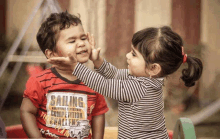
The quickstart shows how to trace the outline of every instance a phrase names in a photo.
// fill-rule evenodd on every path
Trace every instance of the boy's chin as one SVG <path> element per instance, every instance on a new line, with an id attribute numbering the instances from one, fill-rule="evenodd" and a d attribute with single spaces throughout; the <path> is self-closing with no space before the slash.
<path id="1" fill-rule="evenodd" d="M 88 62 L 89 58 L 84 58 L 86 59 L 81 59 L 77 61 L 80 63 L 84 63 Z"/>
<path id="2" fill-rule="evenodd" d="M 77 61 L 80 63 L 85 63 L 89 61 L 89 55 L 82 56 L 78 55 L 80 56 L 77 56 Z"/>

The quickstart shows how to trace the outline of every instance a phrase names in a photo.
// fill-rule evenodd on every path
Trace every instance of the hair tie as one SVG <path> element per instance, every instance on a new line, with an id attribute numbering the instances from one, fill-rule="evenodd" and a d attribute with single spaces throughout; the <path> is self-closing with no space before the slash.
<path id="1" fill-rule="evenodd" d="M 187 54 L 184 54 L 184 48 L 182 46 L 182 52 L 183 58 L 183 62 L 184 64 L 187 60 Z"/>

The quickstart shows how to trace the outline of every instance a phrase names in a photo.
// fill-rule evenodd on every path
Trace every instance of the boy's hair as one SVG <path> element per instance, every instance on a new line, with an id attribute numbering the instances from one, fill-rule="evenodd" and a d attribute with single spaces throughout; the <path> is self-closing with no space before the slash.
<path id="1" fill-rule="evenodd" d="M 170 27 L 164 26 L 165 27 L 157 28 L 147 28 L 140 31 L 139 31 L 133 35 L 132 42 L 133 46 L 142 54 L 146 62 L 146 67 L 150 64 L 157 63 L 161 66 L 161 73 L 158 75 L 161 77 L 167 76 L 167 75 L 171 74 L 177 70 L 183 62 L 183 57 L 182 52 L 183 42 L 180 36 L 176 33 L 172 31 Z M 181 79 L 186 83 L 184 84 L 188 87 L 195 85 L 195 81 L 199 79 L 201 76 L 202 71 L 203 67 L 202 62 L 197 58 L 189 56 L 187 56 L 187 58 L 188 68 L 182 70 L 182 74 Z"/>
<path id="2" fill-rule="evenodd" d="M 37 41 L 43 53 L 45 53 L 45 50 L 48 49 L 52 51 L 56 51 L 56 47 L 55 47 L 57 42 L 58 36 L 59 38 L 59 33 L 60 31 L 68 28 L 72 25 L 78 26 L 76 25 L 81 24 L 82 24 L 80 18 L 74 15 L 69 14 L 67 11 L 66 12 L 56 13 L 52 13 L 41 25 L 41 26 L 38 31 L 37 36 Z"/>

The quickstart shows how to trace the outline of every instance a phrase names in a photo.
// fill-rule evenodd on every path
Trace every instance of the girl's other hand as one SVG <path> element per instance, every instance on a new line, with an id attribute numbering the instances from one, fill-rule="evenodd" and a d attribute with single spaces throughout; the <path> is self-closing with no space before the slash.
<path id="1" fill-rule="evenodd" d="M 64 71 L 69 72 L 67 71 L 72 72 L 73 72 L 75 68 L 75 66 L 76 66 L 78 62 L 77 61 L 76 56 L 74 56 L 71 54 L 69 52 L 67 57 L 54 57 L 47 59 L 47 62 L 53 65 L 53 67 L 58 68 L 56 69 Z"/>
<path id="2" fill-rule="evenodd" d="M 91 50 L 90 60 L 94 62 L 94 61 L 98 60 L 100 56 L 99 56 L 101 48 L 97 48 L 96 50 L 95 46 L 95 42 L 93 34 L 90 34 L 88 31 L 87 35 L 89 43 L 91 47 L 92 52 Z"/>

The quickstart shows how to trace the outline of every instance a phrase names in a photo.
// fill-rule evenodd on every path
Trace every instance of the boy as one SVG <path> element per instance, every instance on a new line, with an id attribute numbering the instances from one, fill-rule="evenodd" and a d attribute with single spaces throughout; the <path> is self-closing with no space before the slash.
<path id="1" fill-rule="evenodd" d="M 61 137 L 62 138 L 70 137 L 75 138 L 89 138 L 102 139 L 104 132 L 105 114 L 108 110 L 104 97 L 88 87 L 75 76 L 72 75 L 72 71 L 64 71 L 53 67 L 30 77 L 26 84 L 26 88 L 20 110 L 21 112 L 21 121 L 24 129 L 29 138 L 33 138 L 48 137 L 57 138 Z M 66 56 L 68 52 L 71 53 L 75 52 L 77 59 L 80 63 L 84 63 L 88 61 L 91 56 L 91 47 L 87 39 L 87 36 L 84 32 L 81 21 L 78 17 L 71 15 L 67 12 L 60 13 L 54 13 L 50 15 L 44 23 L 42 23 L 37 35 L 37 41 L 41 49 L 47 58 Z M 92 129 L 92 135 L 88 132 Z"/>
<path id="2" fill-rule="evenodd" d="M 5 130 L 5 125 L 2 119 L 1 118 L 0 116 L 0 138 L 6 138 L 7 134 Z"/>

